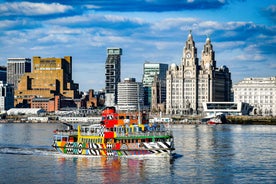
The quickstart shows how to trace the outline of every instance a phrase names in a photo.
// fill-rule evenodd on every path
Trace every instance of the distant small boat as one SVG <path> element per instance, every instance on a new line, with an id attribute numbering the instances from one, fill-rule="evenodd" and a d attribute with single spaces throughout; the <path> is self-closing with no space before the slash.
<path id="1" fill-rule="evenodd" d="M 208 119 L 207 124 L 212 125 L 218 124 L 222 124 L 222 121 L 218 118 L 213 118 L 209 120 Z"/>
<path id="2" fill-rule="evenodd" d="M 224 114 L 220 114 L 212 118 L 207 121 L 207 124 L 212 125 L 221 124 L 225 124 L 227 122 L 226 118 Z"/>

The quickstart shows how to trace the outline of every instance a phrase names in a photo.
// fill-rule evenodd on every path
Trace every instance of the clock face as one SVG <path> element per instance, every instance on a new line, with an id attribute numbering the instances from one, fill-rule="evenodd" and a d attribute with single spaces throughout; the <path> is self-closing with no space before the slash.
<path id="1" fill-rule="evenodd" d="M 205 68 L 209 68 L 210 67 L 210 63 L 205 63 Z"/>
<path id="2" fill-rule="evenodd" d="M 186 53 L 186 58 L 191 58 L 191 53 L 189 52 Z"/>

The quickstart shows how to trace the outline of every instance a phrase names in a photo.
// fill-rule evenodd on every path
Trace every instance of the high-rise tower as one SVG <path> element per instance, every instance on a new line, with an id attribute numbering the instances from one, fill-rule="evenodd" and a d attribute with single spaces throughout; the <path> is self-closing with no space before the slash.
<path id="1" fill-rule="evenodd" d="M 124 111 L 138 111 L 140 106 L 141 109 L 142 108 L 143 102 L 143 90 L 142 83 L 140 82 L 136 82 L 135 78 L 124 78 L 126 79 L 122 82 L 119 82 L 118 85 L 118 109 Z"/>
<path id="2" fill-rule="evenodd" d="M 3 81 L 0 81 L 0 112 L 4 112 L 5 110 L 9 110 L 9 109 L 14 107 L 14 89 L 12 85 L 10 84 L 4 84 Z"/>
<path id="3" fill-rule="evenodd" d="M 7 65 L 7 83 L 13 85 L 15 90 L 17 89 L 18 83 L 19 82 L 22 75 L 27 72 L 31 72 L 31 59 L 29 58 L 8 58 Z"/>
<path id="4" fill-rule="evenodd" d="M 118 91 L 117 86 L 120 81 L 121 73 L 121 61 L 122 49 L 120 48 L 108 48 L 107 51 L 107 57 L 105 65 L 105 74 L 106 78 L 105 83 L 106 84 L 105 89 L 105 105 L 108 106 L 115 106 L 117 103 L 117 95 Z"/>
<path id="5" fill-rule="evenodd" d="M 0 81 L 2 81 L 5 85 L 7 82 L 7 67 L 5 66 L 0 66 Z"/>
<path id="6" fill-rule="evenodd" d="M 144 105 L 147 106 L 151 107 L 152 111 L 153 100 L 155 102 L 154 106 L 156 110 L 157 104 L 157 103 L 161 103 L 165 102 L 166 98 L 166 86 L 164 85 L 159 85 L 161 84 L 165 84 L 166 82 L 166 73 L 168 69 L 168 64 L 158 63 L 145 62 L 144 65 L 143 79 L 142 79 L 144 90 Z M 159 93 L 154 93 L 154 96 L 152 96 L 152 88 L 154 85 L 155 90 L 159 91 Z"/>

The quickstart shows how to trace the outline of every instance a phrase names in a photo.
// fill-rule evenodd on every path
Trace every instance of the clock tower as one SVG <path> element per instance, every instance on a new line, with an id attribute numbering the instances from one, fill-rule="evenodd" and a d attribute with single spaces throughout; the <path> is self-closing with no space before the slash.
<path id="1" fill-rule="evenodd" d="M 183 98 L 182 103 L 182 110 L 183 114 L 191 114 L 196 111 L 197 107 L 197 97 L 196 99 L 197 93 L 197 89 L 193 86 L 197 86 L 198 76 L 198 71 L 199 65 L 198 67 L 197 49 L 195 46 L 195 41 L 194 43 L 193 37 L 190 30 L 190 32 L 186 41 L 185 46 L 183 50 L 182 65 L 179 70 L 182 72 L 182 78 L 183 76 L 182 83 L 183 90 L 182 93 Z"/>
<path id="2" fill-rule="evenodd" d="M 192 36 L 191 32 L 191 30 L 189 34 L 183 50 L 182 65 L 184 68 L 188 68 L 191 69 L 197 66 L 198 64 L 197 52 L 197 48 L 195 47 L 195 43 Z"/>
<path id="3" fill-rule="evenodd" d="M 204 48 L 202 52 L 201 64 L 201 68 L 204 70 L 214 70 L 216 68 L 215 53 L 213 50 L 213 47 L 211 43 L 211 39 L 208 37 L 207 36 L 206 42 L 204 46 Z"/>

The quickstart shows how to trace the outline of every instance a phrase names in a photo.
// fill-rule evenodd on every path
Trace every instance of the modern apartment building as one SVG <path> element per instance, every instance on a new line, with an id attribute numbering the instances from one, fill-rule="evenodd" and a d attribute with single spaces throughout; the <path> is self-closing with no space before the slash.
<path id="1" fill-rule="evenodd" d="M 162 103 L 166 101 L 166 85 L 159 85 L 161 84 L 165 84 L 166 82 L 166 73 L 168 69 L 168 64 L 158 63 L 146 62 L 144 63 L 143 72 L 143 76 L 142 81 L 144 89 L 144 105 L 150 107 L 152 110 L 157 108 L 157 103 Z M 158 90 L 158 93 L 153 93 L 152 88 L 153 86 L 155 90 Z M 154 96 L 151 95 L 154 94 Z M 151 103 L 154 102 L 154 104 Z"/>
<path id="2" fill-rule="evenodd" d="M 252 107 L 253 105 L 253 114 L 256 115 L 272 116 L 276 116 L 276 75 L 275 77 L 259 78 L 246 78 L 243 80 L 234 85 L 233 84 L 234 97 L 234 101 L 237 102 L 244 102 L 249 103 Z"/>
<path id="3" fill-rule="evenodd" d="M 136 111 L 140 108 L 141 110 L 143 107 L 144 102 L 143 101 L 143 87 L 141 82 L 136 82 L 135 78 L 126 78 L 123 82 L 119 82 L 118 85 L 118 102 L 117 104 L 118 110 L 125 111 Z"/>
<path id="4" fill-rule="evenodd" d="M 14 107 L 14 89 L 12 85 L 8 84 L 4 84 L 3 81 L 0 81 L 0 112 L 3 112 L 8 110 Z"/>
<path id="5" fill-rule="evenodd" d="M 15 90 L 17 89 L 18 83 L 19 82 L 22 75 L 27 72 L 31 72 L 31 59 L 29 58 L 8 58 L 7 63 L 7 83 L 13 85 Z"/>
<path id="6" fill-rule="evenodd" d="M 20 107 L 29 107 L 31 103 L 31 98 L 53 98 L 57 95 L 61 97 L 73 99 L 79 97 L 79 88 L 78 84 L 74 83 L 72 76 L 72 56 L 66 56 L 63 58 L 43 58 L 36 56 L 33 59 L 33 68 L 32 72 L 28 73 L 24 73 L 20 80 L 18 84 L 18 88 L 15 92 L 15 106 Z"/>
<path id="7" fill-rule="evenodd" d="M 215 53 L 209 37 L 206 40 L 203 50 L 201 54 L 201 59 L 200 64 L 198 63 L 197 50 L 191 31 L 184 46 L 182 61 L 180 65 L 172 64 L 167 72 L 166 81 L 167 90 L 166 111 L 167 114 L 173 114 L 186 115 L 190 114 L 201 113 L 203 110 L 202 102 L 226 102 L 231 100 L 231 89 L 232 85 L 231 74 L 226 66 L 223 66 L 217 69 L 215 58 Z"/>
<path id="8" fill-rule="evenodd" d="M 108 48 L 107 51 L 107 57 L 105 65 L 105 78 L 106 76 L 105 85 L 105 105 L 108 106 L 115 106 L 117 103 L 117 85 L 120 81 L 121 73 L 121 61 L 122 49 L 120 48 Z"/>

